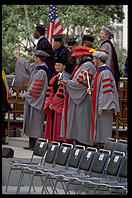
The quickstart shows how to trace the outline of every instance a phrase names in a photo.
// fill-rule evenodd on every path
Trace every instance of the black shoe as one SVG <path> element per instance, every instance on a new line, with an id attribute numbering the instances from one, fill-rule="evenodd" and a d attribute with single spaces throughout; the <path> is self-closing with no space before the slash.
<path id="1" fill-rule="evenodd" d="M 8 145 L 8 143 L 4 141 L 2 141 L 3 146 L 4 145 Z"/>
<path id="2" fill-rule="evenodd" d="M 34 148 L 34 146 L 26 146 L 28 147 L 24 147 L 22 148 L 28 150 L 29 149 L 30 150 Z"/>
<path id="3" fill-rule="evenodd" d="M 34 146 L 29 149 L 32 151 L 34 151 Z"/>

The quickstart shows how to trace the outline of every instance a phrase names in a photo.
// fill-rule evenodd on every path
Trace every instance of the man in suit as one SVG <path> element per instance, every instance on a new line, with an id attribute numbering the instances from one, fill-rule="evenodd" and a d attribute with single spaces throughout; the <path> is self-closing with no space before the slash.
<path id="1" fill-rule="evenodd" d="M 46 63 L 50 71 L 51 77 L 56 73 L 55 70 L 55 61 L 53 53 L 52 46 L 49 42 L 47 38 L 43 35 L 45 35 L 45 26 L 41 24 L 37 24 L 35 28 L 34 36 L 37 40 L 38 39 L 36 50 L 41 50 L 49 54 L 50 56 L 51 57 L 46 57 L 45 63 Z"/>

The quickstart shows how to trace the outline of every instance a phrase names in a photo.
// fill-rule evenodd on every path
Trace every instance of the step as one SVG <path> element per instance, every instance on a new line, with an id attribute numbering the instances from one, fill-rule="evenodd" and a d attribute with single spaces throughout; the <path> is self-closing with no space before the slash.
<path id="1" fill-rule="evenodd" d="M 5 141 L 9 143 L 7 144 L 10 146 L 22 147 L 25 147 L 29 145 L 29 138 L 27 137 L 9 137 L 7 136 Z"/>
<path id="2" fill-rule="evenodd" d="M 8 144 L 9 146 L 24 147 L 29 145 L 29 138 L 26 136 L 14 137 L 10 137 L 6 136 L 6 140 L 5 140 Z M 127 129 L 119 129 L 119 137 L 124 138 L 122 137 L 127 138 L 128 133 Z M 112 133 L 114 137 L 115 134 L 115 129 L 114 127 Z"/>

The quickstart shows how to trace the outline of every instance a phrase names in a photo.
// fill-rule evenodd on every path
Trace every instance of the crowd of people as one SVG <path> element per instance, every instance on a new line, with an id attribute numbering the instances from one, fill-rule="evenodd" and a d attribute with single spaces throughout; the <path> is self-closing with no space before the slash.
<path id="1" fill-rule="evenodd" d="M 39 23 L 35 29 L 34 36 L 38 41 L 36 49 L 33 51 L 34 61 L 33 63 L 29 64 L 26 59 L 19 56 L 17 48 L 14 52 L 14 56 L 16 57 L 16 65 L 15 70 L 16 82 L 24 83 L 24 81 L 28 81 L 27 91 L 21 96 L 25 98 L 24 113 L 23 131 L 29 138 L 29 146 L 23 149 L 33 149 L 37 138 L 44 138 L 50 141 L 56 141 L 82 145 L 87 146 L 95 146 L 98 148 L 102 148 L 107 138 L 112 136 L 112 132 L 113 114 L 119 112 L 119 101 L 117 89 L 117 85 L 120 78 L 120 75 L 116 51 L 111 41 L 114 36 L 111 30 L 104 26 L 100 29 L 99 37 L 102 43 L 96 51 L 93 46 L 95 38 L 90 35 L 83 35 L 82 40 L 82 44 L 78 46 L 75 38 L 67 38 L 64 42 L 64 35 L 53 35 L 55 49 L 53 50 L 51 45 L 45 36 L 45 27 Z M 67 46 L 64 44 L 66 40 Z"/>

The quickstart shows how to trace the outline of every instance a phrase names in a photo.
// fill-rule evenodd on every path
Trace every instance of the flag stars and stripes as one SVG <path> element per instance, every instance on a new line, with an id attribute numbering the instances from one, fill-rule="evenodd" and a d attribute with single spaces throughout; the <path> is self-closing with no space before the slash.
<path id="1" fill-rule="evenodd" d="M 58 16 L 56 12 L 55 6 L 51 5 L 50 8 L 49 17 L 49 21 L 53 23 L 55 22 L 55 20 Z"/>
<path id="2" fill-rule="evenodd" d="M 57 35 L 62 33 L 63 31 L 63 29 L 62 29 L 58 15 L 57 15 L 55 6 L 51 5 L 50 4 L 49 15 L 49 19 L 48 26 L 47 37 L 48 41 L 52 44 L 53 40 L 53 35 Z"/>

